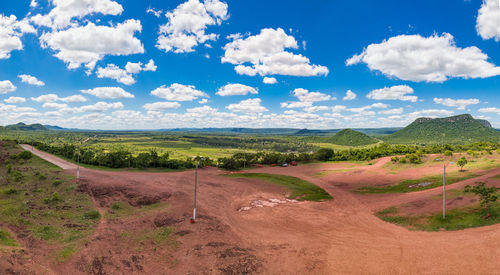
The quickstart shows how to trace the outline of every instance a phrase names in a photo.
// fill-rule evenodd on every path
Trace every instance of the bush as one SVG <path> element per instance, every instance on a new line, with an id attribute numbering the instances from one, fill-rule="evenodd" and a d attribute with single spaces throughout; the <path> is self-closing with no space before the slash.
<path id="1" fill-rule="evenodd" d="M 444 153 L 445 156 L 452 156 L 453 154 L 453 152 L 449 150 L 446 150 Z"/>
<path id="2" fill-rule="evenodd" d="M 406 157 L 409 161 L 411 163 L 417 164 L 422 163 L 421 157 L 416 154 L 407 154 Z"/>
<path id="3" fill-rule="evenodd" d="M 321 148 L 315 153 L 314 154 L 314 159 L 321 161 L 327 161 L 331 159 L 334 155 L 334 150 L 332 149 L 325 148 Z"/>
<path id="4" fill-rule="evenodd" d="M 54 192 L 50 198 L 46 198 L 44 199 L 44 203 L 48 204 L 49 203 L 53 203 L 57 202 L 61 200 L 59 196 L 58 192 Z"/>
<path id="5" fill-rule="evenodd" d="M 16 189 L 10 188 L 6 190 L 5 193 L 5 194 L 9 195 L 13 194 L 17 194 L 18 192 Z"/>
<path id="6" fill-rule="evenodd" d="M 115 202 L 111 205 L 111 209 L 116 210 L 122 209 L 121 208 L 121 207 L 119 203 Z"/>
<path id="7" fill-rule="evenodd" d="M 10 165 L 7 165 L 7 172 L 9 175 L 12 171 L 12 165 L 8 164 Z"/>
<path id="8" fill-rule="evenodd" d="M 392 158 L 391 156 L 391 161 L 395 163 L 398 162 L 399 158 L 397 156 L 393 156 Z"/>
<path id="9" fill-rule="evenodd" d="M 18 156 L 20 159 L 27 160 L 32 158 L 33 156 L 33 154 L 29 151 L 22 151 L 22 152 L 18 154 Z"/>
<path id="10" fill-rule="evenodd" d="M 99 219 L 100 217 L 100 213 L 96 210 L 91 210 L 91 211 L 84 213 L 84 218 L 87 219 L 93 219 L 91 220 Z"/>
<path id="11" fill-rule="evenodd" d="M 11 174 L 14 179 L 15 182 L 20 182 L 23 178 L 24 176 L 18 171 L 13 171 Z"/>
<path id="12" fill-rule="evenodd" d="M 401 163 L 407 163 L 407 159 L 405 158 L 400 158 L 399 161 Z"/>

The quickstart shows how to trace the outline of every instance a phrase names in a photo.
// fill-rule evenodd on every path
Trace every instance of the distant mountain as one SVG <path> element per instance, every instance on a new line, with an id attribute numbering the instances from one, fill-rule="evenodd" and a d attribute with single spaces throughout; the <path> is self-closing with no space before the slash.
<path id="1" fill-rule="evenodd" d="M 48 130 L 47 128 L 40 124 L 34 124 L 28 125 L 24 123 L 21 122 L 13 125 L 8 125 L 3 128 L 9 130 L 28 131 L 43 131 Z"/>
<path id="2" fill-rule="evenodd" d="M 65 130 L 70 130 L 62 127 L 61 127 L 53 125 L 42 125 L 46 128 L 50 130 L 56 130 L 60 131 Z"/>
<path id="3" fill-rule="evenodd" d="M 357 131 L 363 133 L 367 135 L 379 136 L 380 135 L 388 135 L 396 132 L 401 129 L 403 128 L 399 127 L 395 127 L 393 128 L 354 128 L 351 130 Z M 335 129 L 319 130 L 301 129 L 296 132 L 295 135 L 304 136 L 324 136 L 328 135 L 335 134 L 341 131 L 341 129 Z"/>
<path id="4" fill-rule="evenodd" d="M 385 137 L 381 137 L 385 142 L 401 144 L 442 144 L 446 143 L 453 144 L 457 144 L 481 141 L 487 141 L 498 142 L 500 139 L 500 133 L 491 127 L 491 125 L 488 121 L 475 119 L 469 114 L 465 114 L 450 117 L 433 119 L 429 118 L 419 118 L 409 125 L 395 133 Z"/>
<path id="5" fill-rule="evenodd" d="M 339 145 L 352 146 L 358 146 L 372 144 L 378 142 L 378 140 L 363 133 L 349 129 L 344 129 L 327 139 L 327 142 Z"/>

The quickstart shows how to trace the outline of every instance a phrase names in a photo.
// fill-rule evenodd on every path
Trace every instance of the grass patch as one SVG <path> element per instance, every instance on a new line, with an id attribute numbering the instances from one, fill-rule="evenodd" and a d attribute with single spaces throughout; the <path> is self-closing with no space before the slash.
<path id="1" fill-rule="evenodd" d="M 146 205 L 135 207 L 131 206 L 128 202 L 124 201 L 117 201 L 112 204 L 107 212 L 104 216 L 108 219 L 118 219 L 133 216 L 139 216 L 144 214 L 150 211 L 158 210 L 159 209 L 163 210 L 169 206 L 164 202 L 157 202 L 150 205 Z"/>
<path id="2" fill-rule="evenodd" d="M 379 187 L 375 186 L 367 186 L 358 188 L 356 192 L 367 194 L 397 193 L 402 193 L 419 191 L 434 188 L 443 185 L 443 175 L 434 175 L 425 177 L 419 179 L 407 180 L 402 181 L 395 185 L 391 185 Z M 451 172 L 446 175 L 446 186 L 460 181 L 480 176 L 473 173 Z M 430 182 L 431 184 L 424 186 L 414 186 L 414 185 L 425 182 Z"/>
<path id="3" fill-rule="evenodd" d="M 138 245 L 136 248 L 137 251 L 143 251 L 146 242 L 151 242 L 156 246 L 152 249 L 156 250 L 158 246 L 160 248 L 172 247 L 177 244 L 173 236 L 175 229 L 169 226 L 164 226 L 166 227 L 161 227 L 152 229 L 148 229 L 136 231 L 125 231 L 120 234 L 120 238 L 124 241 L 132 241 Z"/>
<path id="4" fill-rule="evenodd" d="M 90 218 L 85 214 L 95 211 L 91 198 L 85 193 L 76 191 L 75 177 L 61 173 L 61 169 L 33 155 L 31 159 L 23 160 L 11 160 L 7 163 L 0 161 L 0 174 L 5 176 L 5 183 L 0 189 L 0 219 L 3 223 L 19 227 L 28 232 L 33 238 L 46 241 L 56 247 L 66 247 L 71 246 L 75 249 L 91 236 L 100 220 Z M 4 146 L 9 142 L 1 141 L 4 145 L 0 151 L 0 159 L 6 159 L 5 155 L 18 154 L 24 151 L 12 142 L 12 146 Z M 11 172 L 22 173 L 22 178 L 18 181 L 10 174 L 5 173 L 10 166 Z M 63 251 L 62 258 L 70 255 L 69 251 Z M 54 255 L 57 259 L 60 255 Z"/>
<path id="5" fill-rule="evenodd" d="M 342 169 L 338 169 L 328 170 L 316 173 L 315 176 L 319 177 L 323 177 L 332 174 L 343 173 L 353 171 L 357 169 L 349 168 L 344 168 Z"/>
<path id="6" fill-rule="evenodd" d="M 58 251 L 56 256 L 56 260 L 61 263 L 66 261 L 70 259 L 76 251 L 76 248 L 72 245 L 68 245 L 70 246 L 67 246 Z"/>
<path id="7" fill-rule="evenodd" d="M 291 191 L 291 193 L 289 196 L 290 199 L 296 199 L 302 201 L 316 201 L 329 200 L 333 198 L 323 189 L 307 181 L 294 177 L 290 176 L 270 174 L 260 173 L 242 173 L 240 174 L 231 174 L 226 176 L 237 178 L 246 178 L 257 179 L 265 181 L 274 184 L 280 185 L 285 187 Z"/>
<path id="8" fill-rule="evenodd" d="M 9 231 L 5 230 L 0 228 L 0 245 L 3 246 L 17 246 L 17 243 L 10 233 Z"/>
<path id="9" fill-rule="evenodd" d="M 491 217 L 485 220 L 486 211 L 477 205 L 453 209 L 447 211 L 445 220 L 443 218 L 441 212 L 424 215 L 414 216 L 406 216 L 398 215 L 398 211 L 396 207 L 391 207 L 376 213 L 375 215 L 385 221 L 406 227 L 411 230 L 431 231 L 450 230 L 459 230 L 476 227 L 486 226 L 500 223 L 500 202 L 495 202 L 491 208 Z"/>

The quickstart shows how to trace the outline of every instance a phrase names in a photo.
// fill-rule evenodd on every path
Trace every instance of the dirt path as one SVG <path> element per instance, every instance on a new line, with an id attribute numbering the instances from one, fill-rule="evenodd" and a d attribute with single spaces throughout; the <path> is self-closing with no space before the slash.
<path id="1" fill-rule="evenodd" d="M 384 197 L 364 201 L 340 184 L 349 184 L 355 181 L 381 181 L 378 171 L 389 158 L 381 158 L 374 165 L 353 167 L 357 172 L 342 173 L 320 178 L 313 175 L 319 167 L 311 165 L 284 168 L 278 167 L 268 167 L 246 171 L 291 175 L 310 181 L 322 187 L 334 196 L 334 200 L 320 203 L 304 202 L 254 209 L 242 212 L 236 210 L 256 199 L 281 197 L 287 192 L 280 187 L 249 179 L 236 179 L 220 176 L 224 172 L 213 168 L 200 169 L 199 174 L 198 206 L 199 218 L 197 224 L 188 224 L 192 209 L 193 171 L 169 173 L 146 173 L 113 171 L 81 170 L 86 185 L 96 191 L 94 195 L 99 207 L 106 208 L 112 201 L 133 193 L 149 196 L 162 195 L 172 207 L 172 213 L 178 221 L 175 225 L 176 230 L 191 233 L 178 237 L 179 245 L 171 255 L 175 260 L 167 264 L 145 256 L 142 273 L 158 273 L 158 269 L 168 274 L 210 274 L 255 272 L 261 274 L 472 274 L 500 274 L 500 225 L 449 232 L 415 232 L 383 221 L 373 216 L 373 210 L 389 203 L 396 204 L 440 191 L 435 189 L 419 192 Z M 99 239 L 93 240 L 86 249 L 75 256 L 75 261 L 61 267 L 60 271 L 71 273 L 78 260 L 89 255 L 99 255 L 108 257 L 104 270 L 111 274 L 120 273 L 116 268 L 126 257 L 130 257 L 130 249 L 118 250 L 110 244 L 114 235 L 145 222 L 138 222 L 123 224 L 107 224 Z M 56 157 L 44 156 L 48 160 L 64 165 L 68 164 Z M 497 169 L 488 173 L 485 177 L 498 173 Z M 449 185 L 458 187 L 468 182 Z"/>
<path id="2" fill-rule="evenodd" d="M 32 147 L 31 145 L 25 144 L 20 144 L 21 147 L 25 150 L 30 151 L 34 154 L 43 159 L 65 170 L 70 169 L 76 169 L 77 165 L 45 152 L 44 152 Z"/>

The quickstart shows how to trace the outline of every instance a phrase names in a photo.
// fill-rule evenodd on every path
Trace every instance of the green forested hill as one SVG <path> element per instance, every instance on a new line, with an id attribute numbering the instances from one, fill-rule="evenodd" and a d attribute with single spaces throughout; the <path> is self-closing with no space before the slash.
<path id="1" fill-rule="evenodd" d="M 16 124 L 5 126 L 5 129 L 10 130 L 18 130 L 25 131 L 23 130 L 30 131 L 39 131 L 48 130 L 47 128 L 40 124 L 34 124 L 28 125 L 24 123 L 21 122 Z"/>
<path id="2" fill-rule="evenodd" d="M 419 118 L 406 127 L 395 133 L 382 138 L 385 142 L 401 144 L 441 144 L 446 143 L 453 144 L 457 144 L 481 141 L 485 141 L 500 142 L 500 133 L 487 125 L 491 125 L 482 121 L 478 121 L 468 114 L 461 115 L 443 118 L 438 118 L 434 119 L 428 118 Z"/>
<path id="3" fill-rule="evenodd" d="M 378 140 L 367 135 L 363 133 L 349 129 L 344 129 L 327 139 L 327 142 L 340 145 L 352 146 L 356 146 L 372 144 L 377 142 Z"/>

